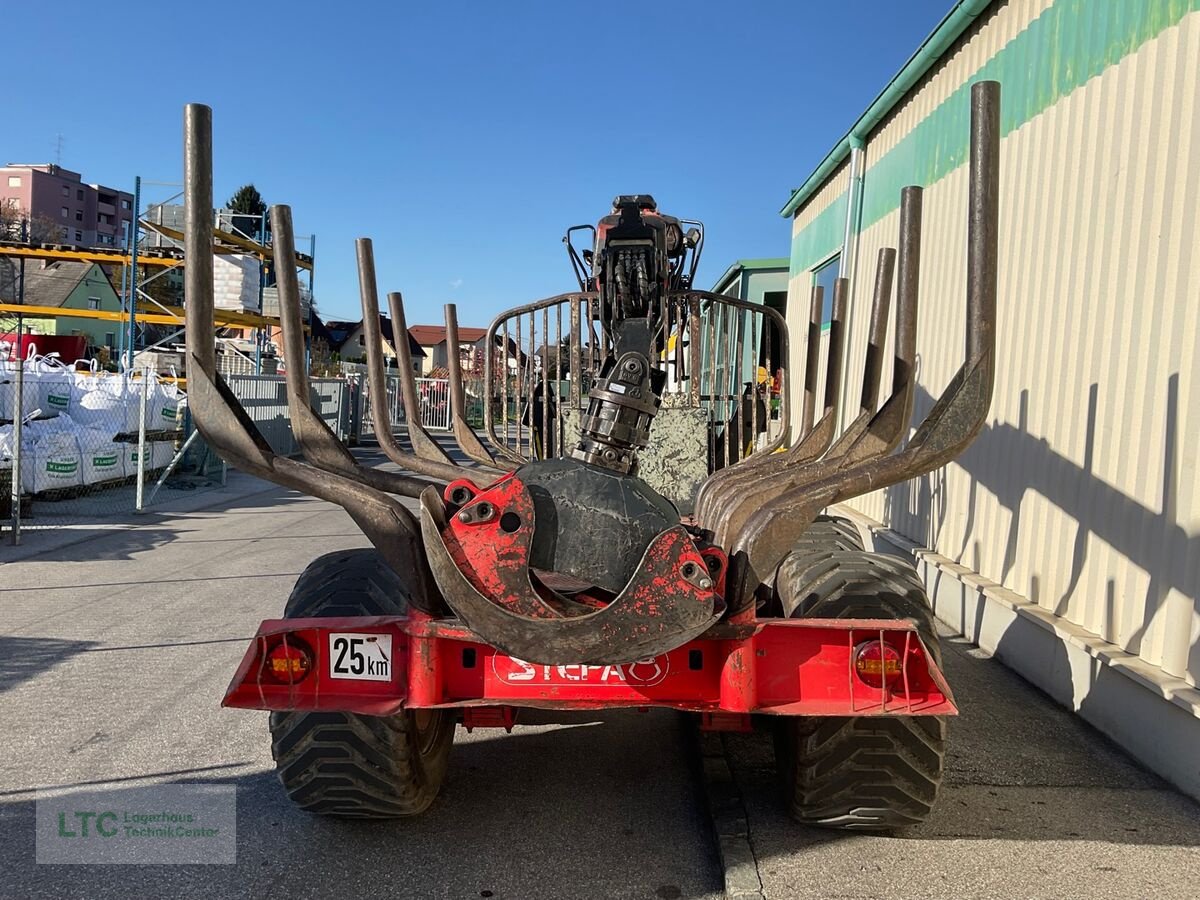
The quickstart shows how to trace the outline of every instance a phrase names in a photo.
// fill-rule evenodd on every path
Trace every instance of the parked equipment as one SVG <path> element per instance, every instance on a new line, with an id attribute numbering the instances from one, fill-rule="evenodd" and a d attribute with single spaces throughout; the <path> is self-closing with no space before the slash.
<path id="1" fill-rule="evenodd" d="M 190 400 L 195 423 L 209 444 L 240 469 L 343 506 L 375 547 L 321 556 L 301 576 L 280 619 L 263 622 L 229 688 L 224 705 L 271 710 L 273 750 L 284 788 L 305 810 L 343 816 L 407 816 L 428 808 L 441 786 L 456 725 L 511 728 L 522 708 L 668 707 L 696 713 L 706 729 L 774 728 L 787 805 L 801 822 L 878 831 L 920 822 L 932 806 L 944 769 L 945 717 L 956 713 L 924 587 L 909 563 L 865 551 L 856 529 L 820 513 L 831 504 L 929 472 L 963 452 L 984 424 L 993 386 L 998 191 L 999 85 L 983 81 L 971 93 L 966 360 L 905 445 L 913 406 L 921 189 L 903 190 L 898 251 L 880 252 L 858 415 L 838 436 L 847 285 L 835 289 L 822 409 L 816 417 L 822 296 L 814 291 L 800 435 L 785 450 L 787 324 L 772 310 L 693 287 L 704 227 L 663 214 L 648 195 L 621 195 L 598 225 L 568 230 L 566 241 L 580 289 L 501 314 L 485 337 L 485 445 L 466 424 L 453 307 L 447 307 L 453 434 L 474 465 L 463 467 L 421 428 L 406 341 L 397 341 L 412 451 L 395 440 L 388 420 L 372 244 L 360 239 L 358 257 L 374 424 L 383 452 L 403 470 L 397 474 L 361 467 L 312 411 L 306 374 L 288 368 L 288 407 L 305 462 L 273 455 L 216 371 L 213 348 L 211 111 L 195 104 L 186 108 L 186 277 Z M 304 357 L 290 209 L 271 210 L 285 357 Z M 879 403 L 893 269 L 898 279 L 891 392 Z M 404 329 L 403 299 L 391 293 L 393 327 Z M 420 498 L 416 516 L 393 495 Z M 591 232 L 586 250 L 571 244 L 580 231 Z"/>

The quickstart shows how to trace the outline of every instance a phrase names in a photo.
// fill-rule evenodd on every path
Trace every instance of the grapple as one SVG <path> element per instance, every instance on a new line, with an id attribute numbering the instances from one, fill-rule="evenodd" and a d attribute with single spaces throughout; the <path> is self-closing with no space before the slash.
<path id="1" fill-rule="evenodd" d="M 406 339 L 395 341 L 410 450 L 396 437 L 389 416 L 372 243 L 357 241 L 370 410 L 379 445 L 399 473 L 362 466 L 313 411 L 307 382 L 290 209 L 271 208 L 290 416 L 303 461 L 274 454 L 216 371 L 213 341 L 211 111 L 191 104 L 185 116 L 187 370 L 193 417 L 202 435 L 231 465 L 344 507 L 392 570 L 411 581 L 413 618 L 376 624 L 403 641 L 456 641 L 492 655 L 544 666 L 622 666 L 686 651 L 699 640 L 712 642 L 723 664 L 798 621 L 765 624 L 756 614 L 773 590 L 775 573 L 797 539 L 826 506 L 926 473 L 960 454 L 983 426 L 993 385 L 998 189 L 998 85 L 981 82 L 971 93 L 966 359 L 904 448 L 913 407 L 921 230 L 921 188 L 902 190 L 898 248 L 879 251 L 858 412 L 840 434 L 848 282 L 836 282 L 822 379 L 822 290 L 812 290 L 800 415 L 789 415 L 788 330 L 783 316 L 768 306 L 693 288 L 702 225 L 662 215 L 647 195 L 621 196 L 599 226 L 571 229 L 565 239 L 580 289 L 511 310 L 493 320 L 482 346 L 482 372 L 470 381 L 470 396 L 483 405 L 484 441 L 468 423 L 455 307 L 446 307 L 451 432 L 461 452 L 450 452 L 420 425 L 420 405 Z M 880 403 L 893 276 L 897 285 L 891 390 Z M 407 331 L 402 296 L 387 294 L 396 335 Z M 590 227 L 594 246 L 579 253 L 571 236 Z M 417 705 L 462 703 L 434 690 Z M 693 701 L 693 708 L 724 709 L 722 695 Z M 262 660 L 274 628 L 247 658 Z M 927 674 L 925 684 L 941 691 L 941 673 Z M 416 515 L 396 497 L 420 498 Z M 728 706 L 741 712 L 761 708 L 749 700 Z M 846 633 L 880 625 L 845 622 Z M 789 443 L 789 420 L 800 426 Z"/>

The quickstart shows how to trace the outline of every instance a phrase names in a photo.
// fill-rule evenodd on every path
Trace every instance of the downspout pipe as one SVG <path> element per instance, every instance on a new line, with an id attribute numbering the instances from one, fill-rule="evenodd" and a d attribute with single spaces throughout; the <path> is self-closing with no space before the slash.
<path id="1" fill-rule="evenodd" d="M 959 0 L 956 4 L 897 74 L 871 104 L 850 130 L 826 156 L 801 187 L 797 188 L 781 211 L 783 218 L 791 217 L 801 205 L 821 187 L 829 176 L 851 153 L 853 138 L 863 143 L 870 132 L 983 12 L 995 0 Z"/>
<path id="2" fill-rule="evenodd" d="M 847 280 L 846 293 L 847 305 L 845 322 L 848 329 L 853 328 L 855 302 L 856 272 L 861 216 L 864 173 L 864 141 L 851 134 L 850 142 L 849 181 L 847 192 L 847 204 L 843 243 L 841 250 L 840 276 Z M 846 397 L 850 357 L 848 353 L 843 357 L 840 375 L 840 397 Z M 846 412 L 850 404 L 841 404 L 838 414 L 839 431 L 846 423 Z"/>

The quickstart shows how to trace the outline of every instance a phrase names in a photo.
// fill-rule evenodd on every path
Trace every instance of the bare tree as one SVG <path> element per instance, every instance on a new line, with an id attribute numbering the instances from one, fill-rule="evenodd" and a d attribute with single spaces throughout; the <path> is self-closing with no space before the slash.
<path id="1" fill-rule="evenodd" d="M 64 240 L 61 225 L 52 219 L 43 215 L 29 216 L 13 205 L 0 203 L 0 240 L 20 241 L 24 238 L 28 243 L 60 243 Z"/>

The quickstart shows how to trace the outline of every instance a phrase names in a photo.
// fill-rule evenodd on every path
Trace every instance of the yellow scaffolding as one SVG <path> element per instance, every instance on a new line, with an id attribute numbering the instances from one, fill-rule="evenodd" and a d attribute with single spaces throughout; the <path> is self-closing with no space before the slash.
<path id="1" fill-rule="evenodd" d="M 0 303 L 0 314 L 22 315 L 33 318 L 82 318 L 112 321 L 128 321 L 128 312 L 61 308 L 8 303 Z M 279 318 L 219 309 L 214 314 L 215 324 L 219 327 L 263 328 L 278 326 Z M 185 320 L 185 311 L 179 307 L 161 307 L 143 306 L 137 310 L 137 320 L 148 324 L 169 325 L 182 325 Z"/>
<path id="2" fill-rule="evenodd" d="M 86 262 L 108 265 L 128 266 L 134 263 L 132 256 L 122 249 L 81 248 L 0 240 L 0 257 L 57 261 Z M 0 302 L 0 315 L 19 315 L 34 318 L 79 318 L 129 322 L 129 310 L 117 312 L 57 308 Z M 251 254 L 263 262 L 274 261 L 273 250 L 252 240 L 214 228 L 213 253 L 218 255 Z M 181 326 L 186 322 L 183 308 L 148 303 L 139 299 L 135 308 L 136 321 L 157 325 Z M 279 328 L 279 318 L 250 313 L 216 309 L 214 319 L 217 328 Z M 171 268 L 183 266 L 185 262 L 182 248 L 162 247 L 138 253 L 135 264 L 139 267 Z M 184 241 L 184 232 L 140 218 L 137 226 L 179 243 Z M 296 252 L 296 268 L 313 272 L 313 257 Z M 306 322 L 304 332 L 311 331 Z"/>
<path id="3" fill-rule="evenodd" d="M 98 248 L 70 249 L 54 246 L 0 242 L 0 256 L 6 257 L 63 261 L 91 262 L 113 265 L 128 265 L 131 261 L 130 255 L 118 249 L 108 250 Z M 214 229 L 214 235 L 219 241 L 214 244 L 213 252 L 218 255 L 249 253 L 257 256 L 262 260 L 273 260 L 273 251 L 254 242 Z M 151 255 L 138 254 L 136 265 L 150 267 L 172 267 L 184 264 L 183 250 L 174 248 L 159 248 Z M 142 226 L 172 240 L 183 241 L 183 233 L 159 224 L 142 221 Z M 311 257 L 297 253 L 297 268 L 311 271 L 314 265 Z"/>

